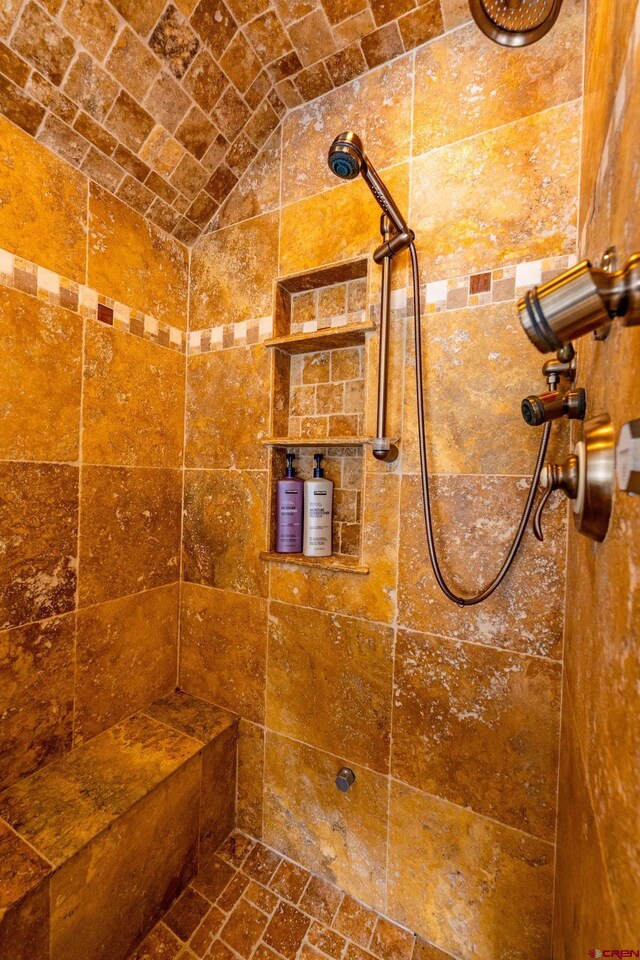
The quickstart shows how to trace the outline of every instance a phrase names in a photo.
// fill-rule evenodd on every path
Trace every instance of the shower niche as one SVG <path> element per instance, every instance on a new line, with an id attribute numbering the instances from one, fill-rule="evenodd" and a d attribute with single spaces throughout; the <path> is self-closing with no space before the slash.
<path id="1" fill-rule="evenodd" d="M 368 259 L 362 258 L 277 280 L 274 286 L 274 337 L 264 344 L 274 351 L 271 391 L 270 436 L 264 442 L 270 449 L 269 465 L 271 492 L 269 534 L 269 550 L 261 554 L 262 559 L 367 574 L 369 569 L 362 562 L 362 526 L 364 463 L 364 450 L 370 438 L 366 435 L 367 337 L 377 328 L 368 319 Z M 275 483 L 284 474 L 286 452 L 294 452 L 296 473 L 305 480 L 312 476 L 313 453 L 323 453 L 325 476 L 334 482 L 333 556 L 325 558 L 307 558 L 300 554 L 279 554 L 274 551 L 276 526 L 275 507 Z"/>

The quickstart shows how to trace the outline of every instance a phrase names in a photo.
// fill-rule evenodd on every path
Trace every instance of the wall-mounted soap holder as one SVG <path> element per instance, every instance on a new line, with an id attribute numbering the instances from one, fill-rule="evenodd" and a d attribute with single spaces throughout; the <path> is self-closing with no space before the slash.
<path id="1" fill-rule="evenodd" d="M 541 524 L 543 512 L 553 490 L 562 490 L 567 498 L 572 501 L 574 524 L 579 532 L 599 542 L 605 539 L 608 529 L 612 507 L 615 473 L 615 447 L 613 426 L 607 413 L 584 421 L 582 439 L 578 441 L 564 464 L 547 463 L 541 475 L 540 484 L 545 491 L 536 511 L 533 524 L 535 536 L 542 542 L 543 536 Z"/>

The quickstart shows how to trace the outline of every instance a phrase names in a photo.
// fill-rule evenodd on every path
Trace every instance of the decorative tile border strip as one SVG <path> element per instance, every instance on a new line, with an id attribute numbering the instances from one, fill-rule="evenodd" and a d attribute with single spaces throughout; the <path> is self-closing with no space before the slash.
<path id="1" fill-rule="evenodd" d="M 267 316 L 218 326 L 190 332 L 188 336 L 188 352 L 189 356 L 204 354 L 234 347 L 252 345 L 263 341 L 273 336 L 273 320 L 272 316 Z"/>
<path id="2" fill-rule="evenodd" d="M 99 293 L 94 289 L 63 277 L 54 272 L 25 260 L 7 251 L 0 249 L 0 284 L 22 291 L 52 305 L 59 306 L 78 313 L 85 318 L 95 320 L 174 351 L 186 353 L 186 332 L 156 319 L 150 315 L 134 309 Z"/>
<path id="3" fill-rule="evenodd" d="M 493 270 L 430 282 L 421 285 L 421 308 L 424 314 L 438 313 L 502 302 L 512 301 L 533 286 L 547 281 L 574 264 L 576 260 L 575 255 L 563 255 L 501 267 Z M 412 289 L 392 290 L 391 299 L 392 312 L 404 313 L 412 302 Z M 370 317 L 377 320 L 380 306 L 375 301 L 370 304 Z"/>
<path id="4" fill-rule="evenodd" d="M 300 323 L 292 323 L 291 328 L 291 334 L 300 333 L 314 332 L 321 329 L 334 328 L 360 322 L 365 322 L 366 317 L 364 309 L 350 313 L 342 314 L 331 317 L 318 318 Z"/>

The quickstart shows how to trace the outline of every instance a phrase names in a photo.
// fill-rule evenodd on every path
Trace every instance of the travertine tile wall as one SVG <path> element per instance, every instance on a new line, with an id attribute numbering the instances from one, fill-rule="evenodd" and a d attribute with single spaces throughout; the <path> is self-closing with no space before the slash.
<path id="1" fill-rule="evenodd" d="M 171 690 L 176 682 L 185 374 L 184 346 L 187 321 L 188 251 L 9 122 L 0 120 L 2 202 L 0 209 L 0 527 L 0 790 Z"/>
<path id="2" fill-rule="evenodd" d="M 640 851 L 640 811 L 636 787 L 640 760 L 640 724 L 638 707 L 640 668 L 640 513 L 638 500 L 616 492 L 610 531 L 602 546 L 581 538 L 571 530 L 569 537 L 565 658 L 554 935 L 554 960 L 571 960 L 591 949 L 640 948 L 640 879 L 637 868 Z M 620 262 L 640 248 L 640 157 L 637 132 L 640 113 L 640 8 L 636 1 L 588 3 L 580 216 L 580 254 L 596 261 L 610 244 L 616 245 Z M 583 338 L 579 345 L 579 382 L 587 387 L 591 413 L 609 412 L 617 432 L 623 423 L 640 416 L 640 330 L 615 328 L 606 343 Z"/>
<path id="3" fill-rule="evenodd" d="M 561 684 L 566 538 L 564 502 L 553 502 L 543 546 L 530 535 L 509 579 L 486 605 L 459 610 L 440 596 L 429 567 L 422 524 L 414 404 L 414 359 L 405 257 L 395 263 L 388 432 L 401 436 L 401 459 L 391 468 L 364 457 L 362 555 L 368 577 L 259 561 L 268 537 L 269 461 L 261 442 L 268 434 L 271 357 L 262 344 L 231 347 L 188 358 L 184 550 L 180 679 L 185 688 L 241 713 L 239 812 L 241 826 L 434 943 L 433 957 L 525 960 L 550 956 Z M 513 303 L 514 291 L 567 264 L 576 253 L 584 8 L 577 0 L 566 0 L 556 27 L 542 42 L 521 51 L 505 50 L 489 43 L 472 24 L 462 25 L 388 65 L 292 111 L 220 210 L 217 229 L 192 250 L 190 336 L 271 314 L 273 278 L 372 252 L 378 240 L 379 211 L 363 182 L 338 184 L 326 168 L 326 150 L 336 132 L 356 128 L 416 232 L 427 308 L 424 321 L 428 429 L 439 545 L 447 575 L 469 593 L 487 581 L 507 549 L 524 499 L 539 437 L 520 420 L 519 399 L 542 386 L 541 359 L 520 331 Z M 365 408 L 372 433 L 378 344 L 375 335 L 368 340 Z M 334 788 L 335 772 L 345 763 L 356 771 L 356 786 L 345 797 Z M 560 430 L 553 453 L 562 454 L 567 436 Z M 377 297 L 378 269 L 372 266 L 372 298 Z"/>
<path id="4" fill-rule="evenodd" d="M 7 0 L 0 6 L 0 112 L 169 233 L 188 243 L 198 237 L 288 110 L 350 80 L 436 36 L 460 21 L 460 0 L 248 0 Z"/>

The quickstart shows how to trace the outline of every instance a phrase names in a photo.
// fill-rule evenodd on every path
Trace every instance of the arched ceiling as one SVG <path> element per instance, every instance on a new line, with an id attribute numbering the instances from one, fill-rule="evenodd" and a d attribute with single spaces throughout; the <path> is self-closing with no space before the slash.
<path id="1" fill-rule="evenodd" d="M 443 32 L 440 0 L 269 0 L 35 0 L 0 0 L 0 112 L 166 231 L 189 245 L 199 237 L 255 156 L 288 111 Z"/>

